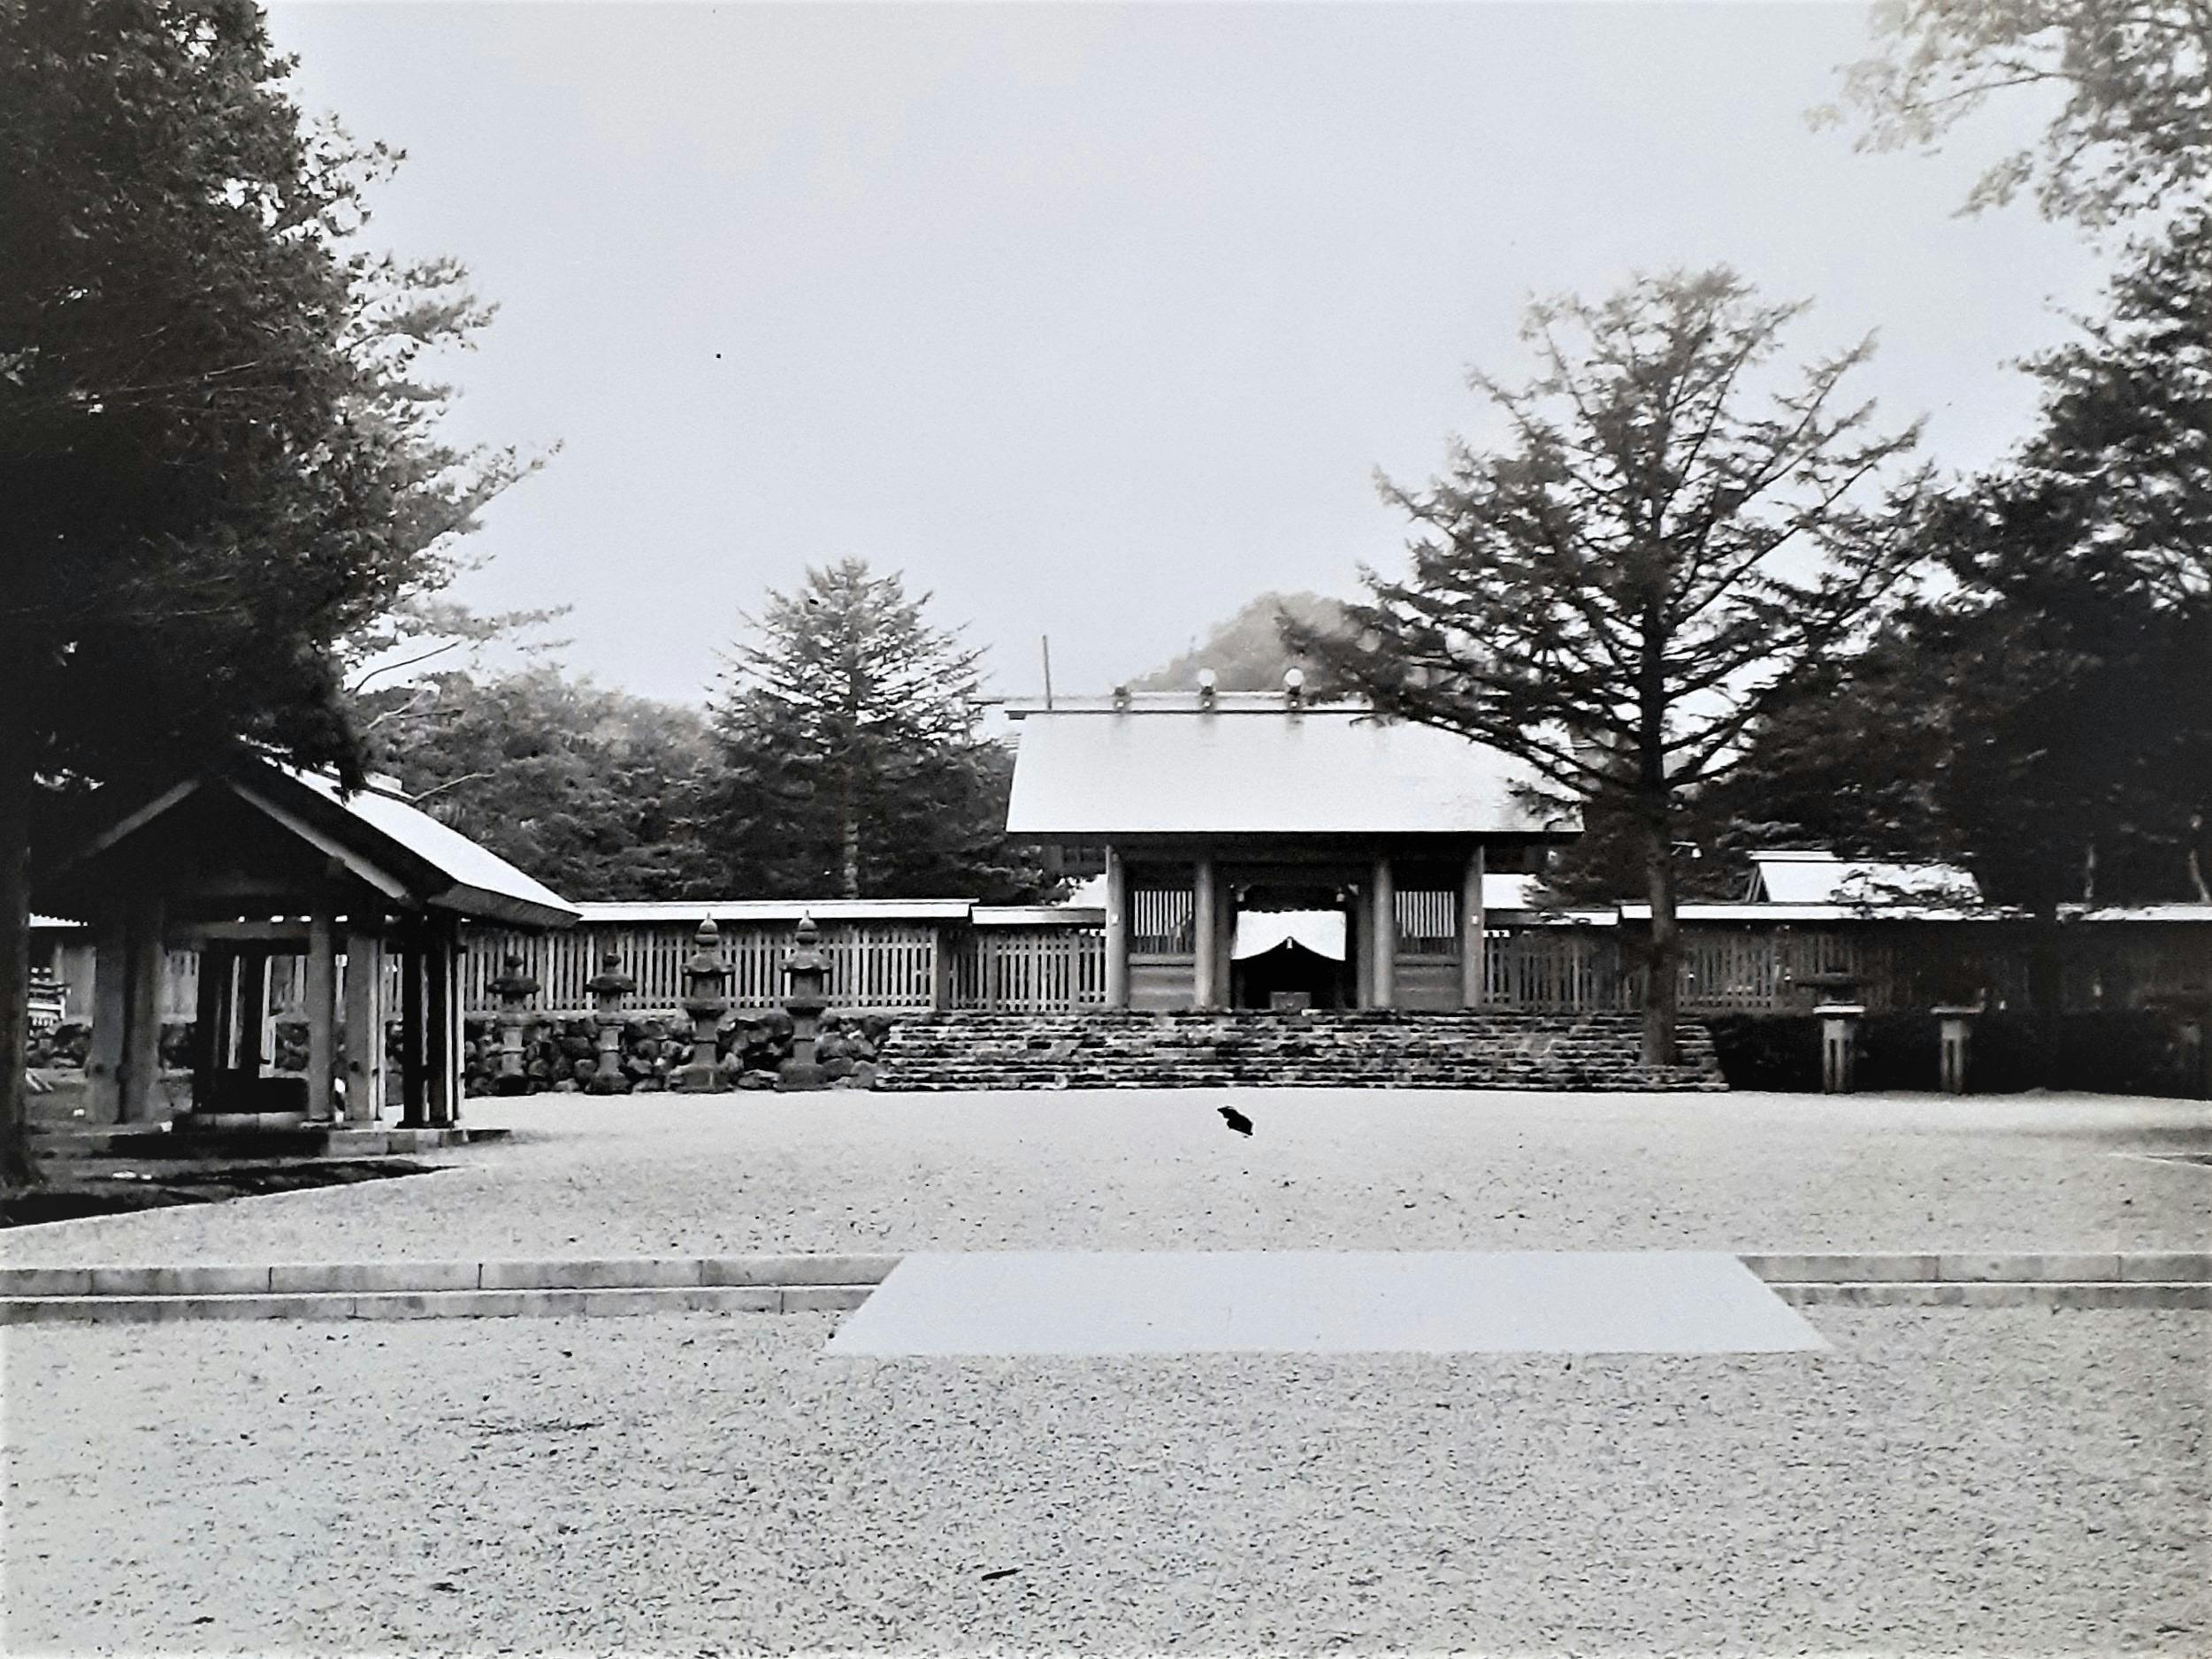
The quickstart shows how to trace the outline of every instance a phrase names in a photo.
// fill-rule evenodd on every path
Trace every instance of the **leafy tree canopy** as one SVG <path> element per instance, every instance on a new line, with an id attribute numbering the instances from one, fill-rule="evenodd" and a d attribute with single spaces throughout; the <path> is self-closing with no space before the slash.
<path id="1" fill-rule="evenodd" d="M 1284 641 L 1284 623 L 1320 631 L 1341 630 L 1346 607 L 1339 600 L 1305 592 L 1270 592 L 1257 596 L 1189 650 L 1160 669 L 1129 683 L 1134 691 L 1184 691 L 1194 687 L 1200 669 L 1213 669 L 1220 690 L 1250 692 L 1279 691 L 1286 672 L 1295 665 L 1305 669 L 1313 694 L 1325 694 L 1316 677 L 1319 665 Z"/>
<path id="2" fill-rule="evenodd" d="M 2203 0 L 1883 0 L 1872 9 L 1879 52 L 1845 70 L 1841 104 L 1814 112 L 1818 122 L 1859 118 L 1861 149 L 1935 148 L 1962 120 L 1993 97 L 2030 88 L 2051 91 L 2061 100 L 2040 144 L 2003 157 L 1984 173 L 1969 197 L 1969 211 L 2002 204 L 2030 187 L 2045 215 L 2100 228 L 2138 214 L 2202 199 L 2212 173 L 2212 7 Z"/>
<path id="3" fill-rule="evenodd" d="M 436 436 L 449 394 L 427 374 L 436 348 L 462 344 L 489 318 L 450 261 L 403 265 L 355 249 L 367 183 L 396 157 L 303 125 L 251 0 L 0 0 L 0 1128 L 13 1178 L 24 1178 L 20 1051 L 27 968 L 27 849 L 36 778 L 119 780 L 142 766 L 174 767 L 243 736 L 358 778 L 364 755 L 344 699 L 339 642 L 451 575 L 449 539 L 528 466 L 511 453 L 455 452 Z"/>
<path id="4" fill-rule="evenodd" d="M 2061 902 L 2207 898 L 2212 811 L 2212 218 L 2198 210 L 2136 244 L 2113 285 L 2107 316 L 2085 321 L 2080 339 L 2031 364 L 2045 390 L 2040 428 L 2006 464 L 1928 499 L 1913 533 L 1941 578 L 1900 611 L 1870 649 L 1807 675 L 1755 733 L 1748 762 L 1705 806 L 1725 820 L 1857 849 L 1940 857 L 1971 863 L 1989 898 L 2051 914 Z"/>
<path id="5" fill-rule="evenodd" d="M 573 900 L 646 899 L 718 896 L 721 871 L 701 821 L 716 757 L 703 713 L 603 688 L 542 665 L 481 683 L 456 671 L 436 674 L 420 685 L 364 694 L 364 725 L 377 760 L 416 803 Z"/>

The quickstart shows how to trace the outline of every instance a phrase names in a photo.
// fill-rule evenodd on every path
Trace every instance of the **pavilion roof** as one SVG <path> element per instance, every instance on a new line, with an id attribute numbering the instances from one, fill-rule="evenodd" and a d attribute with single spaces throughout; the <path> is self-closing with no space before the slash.
<path id="1" fill-rule="evenodd" d="M 1565 836 L 1580 828 L 1574 819 L 1535 811 L 1516 791 L 1535 775 L 1505 755 L 1447 730 L 1376 717 L 1362 706 L 1293 704 L 1279 694 L 1221 694 L 1209 708 L 1195 695 L 1137 696 L 1120 706 L 1108 700 L 1007 707 L 1020 725 L 1007 827 L 1013 836 L 1091 839 L 1185 835 L 1332 836 Z"/>
<path id="2" fill-rule="evenodd" d="M 234 798 L 295 840 L 338 864 L 402 909 L 440 909 L 470 919 L 526 927 L 564 927 L 578 919 L 578 908 L 495 853 L 377 784 L 345 795 L 335 779 L 241 753 L 225 765 L 186 777 L 110 821 L 47 875 L 38 897 L 60 910 L 80 909 L 107 853 L 127 840 L 162 859 L 160 839 L 140 839 L 149 830 L 158 838 L 165 820 L 198 797 L 218 791 Z M 193 849 L 182 845 L 172 855 L 180 883 L 192 876 Z"/>

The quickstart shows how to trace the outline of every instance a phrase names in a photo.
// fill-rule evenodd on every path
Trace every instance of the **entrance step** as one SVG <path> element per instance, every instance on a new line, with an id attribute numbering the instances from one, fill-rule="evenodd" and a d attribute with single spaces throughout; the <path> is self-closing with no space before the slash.
<path id="1" fill-rule="evenodd" d="M 891 1090 L 1280 1087 L 1336 1087 L 1678 1091 L 1726 1089 L 1709 1033 L 1701 1023 L 1679 1026 L 1680 1064 L 1653 1068 L 1641 1062 L 1641 1019 L 1635 1014 L 1544 1014 L 1514 1011 L 1344 1011 L 1027 1013 L 950 1013 L 909 1018 L 894 1028 L 881 1049 L 876 1088 Z"/>

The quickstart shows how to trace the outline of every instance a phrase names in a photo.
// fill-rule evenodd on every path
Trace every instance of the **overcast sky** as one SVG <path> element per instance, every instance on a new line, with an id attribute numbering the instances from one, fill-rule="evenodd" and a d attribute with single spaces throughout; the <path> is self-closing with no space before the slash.
<path id="1" fill-rule="evenodd" d="M 2005 362 L 2064 336 L 2063 310 L 2093 303 L 2099 267 L 2073 235 L 2021 208 L 1971 220 L 1953 216 L 1979 166 L 2036 128 L 2036 106 L 2011 105 L 1943 157 L 1864 156 L 1803 119 L 1864 43 L 1863 7 L 1818 4 L 999 5 L 277 4 L 272 20 L 304 103 L 409 154 L 379 195 L 371 239 L 402 253 L 456 255 L 501 311 L 478 353 L 457 362 L 459 437 L 565 447 L 492 510 L 471 550 L 492 560 L 457 595 L 486 608 L 573 604 L 564 661 L 608 684 L 697 700 L 746 610 L 815 564 L 856 554 L 936 594 L 932 614 L 989 646 L 999 690 L 1037 690 L 1039 635 L 1050 635 L 1057 689 L 1096 690 L 1157 665 L 1262 589 L 1350 590 L 1357 562 L 1397 563 L 1405 526 L 1374 495 L 1374 469 L 1417 484 L 1478 417 L 1465 369 L 1516 370 L 1518 311 L 1530 291 L 1603 294 L 1636 270 L 1728 261 L 1773 297 L 1817 297 L 1807 350 L 1880 330 L 1881 355 L 1864 384 L 1896 421 L 1929 417 L 1928 454 L 1952 468 L 1991 460 L 2024 430 L 2032 390 Z"/>

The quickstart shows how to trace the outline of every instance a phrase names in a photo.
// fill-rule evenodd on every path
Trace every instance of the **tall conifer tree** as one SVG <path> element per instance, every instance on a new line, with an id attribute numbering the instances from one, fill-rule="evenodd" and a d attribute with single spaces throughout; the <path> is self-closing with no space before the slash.
<path id="1" fill-rule="evenodd" d="M 1352 608 L 1345 635 L 1292 632 L 1383 713 L 1457 730 L 1525 761 L 1560 795 L 1635 826 L 1651 910 L 1643 1055 L 1652 1064 L 1674 1059 L 1678 960 L 1676 845 L 1685 796 L 1740 761 L 1745 731 L 1779 702 L 1791 680 L 1855 637 L 1910 555 L 1886 483 L 1915 434 L 1874 432 L 1871 405 L 1843 401 L 1841 385 L 1871 350 L 1866 343 L 1777 380 L 1769 369 L 1802 306 L 1762 304 L 1729 271 L 1646 278 L 1598 304 L 1570 299 L 1532 306 L 1525 331 L 1541 368 L 1519 387 L 1474 375 L 1500 419 L 1502 447 L 1487 453 L 1459 447 L 1448 474 L 1424 492 L 1387 491 L 1423 528 L 1405 580 L 1367 575 L 1368 600 Z"/>

